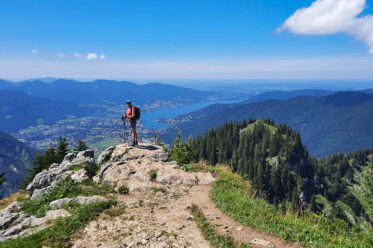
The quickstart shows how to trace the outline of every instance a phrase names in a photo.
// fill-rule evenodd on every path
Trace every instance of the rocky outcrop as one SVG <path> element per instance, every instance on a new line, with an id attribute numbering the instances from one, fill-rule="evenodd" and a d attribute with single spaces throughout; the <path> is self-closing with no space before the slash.
<path id="1" fill-rule="evenodd" d="M 101 168 L 99 173 L 94 179 L 96 182 L 100 182 L 104 184 L 109 184 L 117 190 L 122 187 L 128 187 L 130 192 L 137 191 L 148 191 L 156 185 L 160 183 L 166 185 L 179 185 L 192 186 L 197 184 L 203 178 L 200 178 L 194 174 L 181 171 L 175 162 L 166 162 L 168 158 L 168 154 L 164 151 L 162 147 L 150 144 L 141 143 L 139 147 L 132 147 L 125 144 L 107 148 L 100 156 L 99 160 L 101 163 Z"/>
<path id="2" fill-rule="evenodd" d="M 73 166 L 78 165 L 84 163 L 94 163 L 94 150 L 85 150 L 87 151 L 82 151 L 77 154 L 71 153 L 67 154 L 61 164 L 52 164 L 48 170 L 45 170 L 37 174 L 31 183 L 27 187 L 27 191 L 33 200 L 34 199 L 39 198 L 51 191 L 51 189 L 64 179 L 75 173 L 69 169 Z M 76 176 L 78 182 L 85 178 L 81 175 Z"/>
<path id="3" fill-rule="evenodd" d="M 4 209 L 0 211 L 0 242 L 5 240 L 12 239 L 23 236 L 31 234 L 39 231 L 49 226 L 48 221 L 54 220 L 61 217 L 67 217 L 72 215 L 64 209 L 55 210 L 51 210 L 46 213 L 45 217 L 41 218 L 34 217 L 21 212 L 22 204 L 18 202 L 14 202 Z"/>

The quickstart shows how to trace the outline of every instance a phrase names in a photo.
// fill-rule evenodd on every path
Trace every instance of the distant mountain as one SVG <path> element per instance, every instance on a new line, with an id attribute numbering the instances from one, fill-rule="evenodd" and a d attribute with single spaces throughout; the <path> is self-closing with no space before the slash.
<path id="1" fill-rule="evenodd" d="M 83 107 L 76 104 L 64 101 L 59 101 L 51 100 L 39 97 L 33 97 L 21 91 L 11 91 L 7 90 L 3 91 L 0 90 L 0 130 L 7 132 L 14 132 L 32 125 L 43 124 L 51 124 L 59 120 L 64 119 L 69 115 L 80 117 L 81 116 L 91 115 L 101 110 L 101 107 Z"/>
<path id="2" fill-rule="evenodd" d="M 257 95 L 250 97 L 247 101 L 246 99 L 245 103 L 249 103 L 268 100 L 271 99 L 280 100 L 284 100 L 300 96 L 325 96 L 330 95 L 337 92 L 325 90 L 311 89 L 301 89 L 303 90 L 282 91 L 272 91 L 261 93 Z"/>
<path id="3" fill-rule="evenodd" d="M 148 104 L 160 101 L 172 101 L 176 103 L 186 103 L 198 101 L 204 101 L 208 99 L 225 96 L 230 93 L 197 90 L 159 83 L 155 83 L 140 85 L 125 81 L 103 80 L 97 80 L 90 82 L 82 82 L 66 79 L 61 79 L 48 83 L 38 80 L 26 81 L 15 83 L 9 82 L 4 80 L 0 80 L 0 90 L 22 90 L 33 96 L 43 97 L 54 100 L 60 100 L 73 102 L 77 104 L 105 104 L 112 103 L 116 104 L 123 103 L 126 99 L 130 99 L 139 105 Z"/>
<path id="4" fill-rule="evenodd" d="M 373 147 L 373 94 L 369 94 L 361 92 L 340 92 L 329 96 L 307 97 L 298 97 L 285 100 L 269 100 L 261 102 L 233 104 L 216 104 L 189 114 L 178 117 L 172 128 L 166 133 L 161 136 L 166 142 L 170 142 L 176 130 L 180 130 L 185 136 L 203 134 L 206 129 L 213 128 L 227 121 L 254 118 L 271 118 L 277 123 L 286 123 L 301 134 L 304 143 L 312 154 L 319 157 L 338 152 L 348 152 Z"/>
<path id="5" fill-rule="evenodd" d="M 26 146 L 21 142 L 16 139 L 10 135 L 0 131 L 0 173 L 5 172 L 6 181 L 0 188 L 0 195 L 3 196 L 18 190 L 19 183 L 23 180 L 27 173 L 27 168 L 31 167 L 31 161 L 35 152 L 30 148 Z"/>

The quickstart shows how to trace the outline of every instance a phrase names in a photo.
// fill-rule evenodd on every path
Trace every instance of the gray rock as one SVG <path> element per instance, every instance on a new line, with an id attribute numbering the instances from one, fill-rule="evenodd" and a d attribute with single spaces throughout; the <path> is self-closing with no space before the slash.
<path id="1" fill-rule="evenodd" d="M 4 209 L 0 210 L 0 230 L 4 230 L 8 228 L 12 223 L 13 222 L 19 217 L 19 213 L 18 213 L 22 208 L 23 207 L 22 204 L 16 201 L 9 205 Z"/>
<path id="2" fill-rule="evenodd" d="M 77 154 L 71 153 L 67 154 L 61 164 L 54 164 L 47 170 L 42 171 L 35 176 L 33 180 L 27 187 L 27 191 L 30 196 L 32 196 L 32 199 L 36 199 L 41 197 L 47 193 L 49 193 L 51 189 L 61 181 L 69 176 L 73 173 L 70 169 L 73 165 L 84 163 L 94 163 L 94 150 L 85 150 L 87 151 L 82 151 Z M 76 176 L 76 180 L 79 181 L 85 179 L 84 175 Z"/>
<path id="3" fill-rule="evenodd" d="M 50 208 L 52 209 L 56 209 L 60 208 L 63 204 L 70 203 L 75 202 L 73 203 L 83 204 L 81 205 L 98 202 L 103 202 L 108 201 L 105 197 L 99 196 L 88 196 L 90 197 L 84 196 L 77 196 L 79 197 L 69 198 L 65 198 L 56 200 L 51 202 L 50 204 Z"/>
<path id="4" fill-rule="evenodd" d="M 58 218 L 68 217 L 72 215 L 67 211 L 63 209 L 57 210 L 51 210 L 47 212 L 45 217 L 39 218 L 33 216 L 29 216 L 25 214 L 20 214 L 18 218 L 5 230 L 0 232 L 0 241 L 8 240 L 9 239 L 13 239 L 31 234 L 39 231 L 49 226 L 46 224 L 47 220 L 54 220 Z"/>
<path id="5" fill-rule="evenodd" d="M 75 198 L 61 198 L 63 199 L 59 199 L 51 202 L 49 206 L 52 209 L 57 209 L 59 208 L 64 204 L 72 202 L 72 200 Z"/>
<path id="6" fill-rule="evenodd" d="M 111 158 L 111 156 L 115 148 L 115 146 L 112 146 L 108 148 L 101 153 L 98 159 L 98 164 L 103 165 L 105 162 L 110 160 Z"/>
<path id="7" fill-rule="evenodd" d="M 85 181 L 89 179 L 87 171 L 83 168 L 82 169 L 75 171 L 74 172 L 71 176 L 71 179 L 76 183 L 80 183 Z"/>

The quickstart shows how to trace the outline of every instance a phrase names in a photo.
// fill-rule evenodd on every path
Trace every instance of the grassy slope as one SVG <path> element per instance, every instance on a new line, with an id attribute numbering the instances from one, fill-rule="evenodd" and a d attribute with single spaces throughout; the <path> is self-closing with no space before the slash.
<path id="1" fill-rule="evenodd" d="M 315 214 L 307 212 L 302 216 L 298 216 L 290 210 L 290 206 L 276 207 L 261 199 L 253 198 L 250 193 L 250 186 L 249 182 L 245 181 L 238 174 L 232 174 L 229 170 L 225 169 L 218 169 L 220 176 L 218 180 L 214 183 L 210 195 L 211 199 L 227 214 L 243 224 L 265 232 L 272 233 L 286 240 L 298 242 L 307 247 L 359 247 L 364 248 L 373 247 L 373 237 L 369 234 L 354 232 L 341 220 L 333 221 Z"/>

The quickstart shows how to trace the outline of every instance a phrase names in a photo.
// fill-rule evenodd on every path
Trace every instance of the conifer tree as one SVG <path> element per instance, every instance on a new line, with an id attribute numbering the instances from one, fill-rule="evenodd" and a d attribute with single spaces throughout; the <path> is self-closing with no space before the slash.
<path id="1" fill-rule="evenodd" d="M 59 141 L 57 145 L 56 152 L 56 163 L 61 163 L 69 151 L 68 146 L 69 145 L 65 138 L 64 138 L 60 136 L 59 139 Z"/>
<path id="2" fill-rule="evenodd" d="M 81 140 L 81 139 L 77 141 L 77 145 L 76 146 L 75 145 L 73 149 L 75 153 L 77 153 L 81 151 L 84 151 L 88 149 L 88 147 L 84 140 Z"/>

